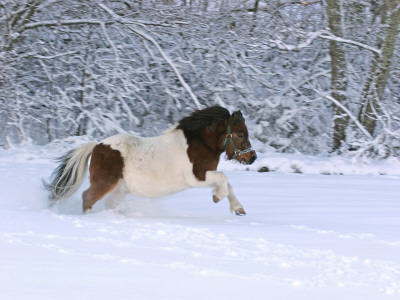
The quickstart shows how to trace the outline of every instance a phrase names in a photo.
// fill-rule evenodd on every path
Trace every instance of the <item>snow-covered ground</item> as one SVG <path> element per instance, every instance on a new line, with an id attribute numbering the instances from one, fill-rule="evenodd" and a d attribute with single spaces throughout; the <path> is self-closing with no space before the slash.
<path id="1" fill-rule="evenodd" d="M 397 160 L 383 163 L 358 164 L 342 158 L 315 158 L 298 155 L 261 154 L 257 163 L 248 171 L 243 167 L 225 162 L 221 163 L 247 213 L 245 217 L 231 216 L 227 200 L 214 205 L 209 189 L 195 189 L 161 199 L 146 200 L 129 197 L 114 211 L 105 209 L 101 200 L 90 215 L 81 215 L 80 193 L 49 208 L 45 192 L 41 186 L 41 178 L 47 178 L 55 166 L 50 159 L 75 145 L 72 140 L 70 145 L 65 144 L 37 147 L 29 146 L 0 151 L 0 299 L 24 300 L 101 299 L 185 300 L 238 299 L 355 300 L 400 299 L 400 169 Z M 253 171 L 264 166 L 276 171 L 261 173 Z M 321 175 L 326 174 L 350 174 L 346 175 Z"/>

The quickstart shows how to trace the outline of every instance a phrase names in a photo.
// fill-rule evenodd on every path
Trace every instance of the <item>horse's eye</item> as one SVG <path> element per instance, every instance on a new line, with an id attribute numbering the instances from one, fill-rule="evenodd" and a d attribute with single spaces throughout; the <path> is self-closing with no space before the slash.
<path id="1" fill-rule="evenodd" d="M 240 139 L 244 137 L 245 136 L 241 133 L 238 133 L 237 135 L 239 139 L 240 137 Z"/>

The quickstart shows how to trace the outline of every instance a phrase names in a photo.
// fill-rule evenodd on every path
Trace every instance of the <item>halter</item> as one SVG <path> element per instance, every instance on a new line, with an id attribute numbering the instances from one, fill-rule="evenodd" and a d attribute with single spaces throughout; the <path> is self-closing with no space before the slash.
<path id="1" fill-rule="evenodd" d="M 229 140 L 229 143 L 230 141 L 232 147 L 234 150 L 234 156 L 231 158 L 233 159 L 243 154 L 250 152 L 254 150 L 251 145 L 249 148 L 248 148 L 244 150 L 240 150 L 235 146 L 232 136 L 233 138 L 230 128 L 229 121 L 228 119 L 227 134 L 223 144 L 223 148 L 224 152 L 226 150 L 226 146 Z"/>

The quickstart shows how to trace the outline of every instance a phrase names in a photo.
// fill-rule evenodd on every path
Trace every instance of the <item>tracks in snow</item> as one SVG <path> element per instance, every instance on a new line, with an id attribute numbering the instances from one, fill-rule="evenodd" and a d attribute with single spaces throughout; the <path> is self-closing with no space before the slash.
<path id="1" fill-rule="evenodd" d="M 104 212 L 90 217 L 58 215 L 49 212 L 40 214 L 53 226 L 36 228 L 33 223 L 27 222 L 20 229 L 1 233 L 0 239 L 2 243 L 14 247 L 25 248 L 27 252 L 44 252 L 60 258 L 64 257 L 101 262 L 110 262 L 115 264 L 183 272 L 189 276 L 196 275 L 213 278 L 233 278 L 238 280 L 272 284 L 275 282 L 293 287 L 314 288 L 334 287 L 338 288 L 355 287 L 377 287 L 382 294 L 400 294 L 400 265 L 390 260 L 365 259 L 355 256 L 340 255 L 331 249 L 318 249 L 268 241 L 271 231 L 266 224 L 226 220 L 210 227 L 196 222 L 187 225 L 177 224 L 175 220 L 160 221 L 148 219 L 129 219 L 115 215 L 111 212 Z M 340 239 L 373 240 L 373 235 L 365 234 L 344 234 L 301 226 L 292 226 L 292 230 L 309 232 L 317 240 L 319 235 L 328 235 Z M 397 243 L 391 245 L 398 247 Z"/>

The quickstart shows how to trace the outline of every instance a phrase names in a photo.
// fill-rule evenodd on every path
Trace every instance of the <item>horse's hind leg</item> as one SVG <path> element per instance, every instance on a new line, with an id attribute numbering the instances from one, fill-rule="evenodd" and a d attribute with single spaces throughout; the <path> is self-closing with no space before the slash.
<path id="1" fill-rule="evenodd" d="M 83 194 L 83 209 L 84 213 L 88 213 L 96 202 L 115 189 L 122 177 L 124 162 L 120 152 L 111 148 L 109 145 L 99 144 L 94 148 L 89 169 L 90 173 L 90 186 Z"/>
<path id="2" fill-rule="evenodd" d="M 122 201 L 125 198 L 126 194 L 125 185 L 120 181 L 117 187 L 107 196 L 106 200 L 106 204 L 107 208 L 111 209 L 115 209 Z"/>
<path id="3" fill-rule="evenodd" d="M 99 200 L 109 193 L 117 186 L 118 182 L 117 180 L 117 182 L 108 184 L 109 183 L 103 184 L 91 184 L 91 185 L 83 194 L 83 209 L 84 213 L 89 213 L 94 204 Z"/>

